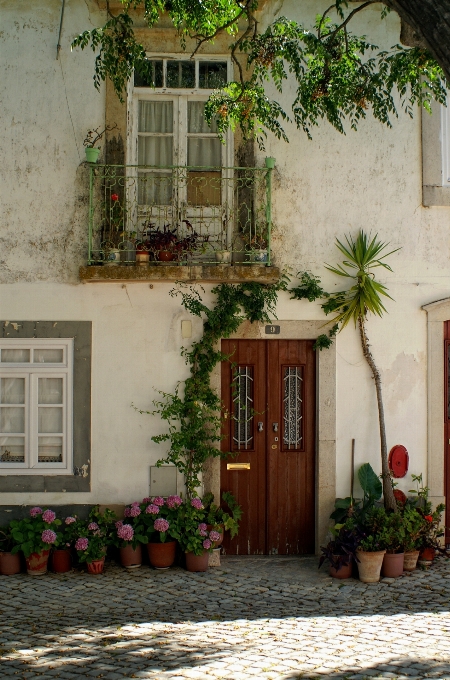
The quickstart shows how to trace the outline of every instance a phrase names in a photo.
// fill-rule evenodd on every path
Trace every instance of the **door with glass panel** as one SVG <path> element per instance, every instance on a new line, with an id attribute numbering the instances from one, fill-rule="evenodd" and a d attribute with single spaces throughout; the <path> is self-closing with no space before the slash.
<path id="1" fill-rule="evenodd" d="M 233 539 L 225 538 L 224 549 L 229 554 L 305 554 L 314 553 L 315 424 L 315 355 L 312 340 L 223 340 L 222 351 L 231 357 L 222 363 L 222 397 L 224 408 L 222 452 L 232 451 L 233 455 L 221 461 L 221 492 L 231 491 L 244 512 L 238 536 Z"/>

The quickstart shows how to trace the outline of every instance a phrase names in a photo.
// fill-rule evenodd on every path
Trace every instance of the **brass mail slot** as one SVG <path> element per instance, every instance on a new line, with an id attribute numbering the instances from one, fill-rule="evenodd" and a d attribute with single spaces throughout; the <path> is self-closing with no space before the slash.
<path id="1" fill-rule="evenodd" d="M 249 470 L 250 468 L 250 464 L 249 462 L 247 463 L 228 463 L 227 466 L 227 470 Z"/>

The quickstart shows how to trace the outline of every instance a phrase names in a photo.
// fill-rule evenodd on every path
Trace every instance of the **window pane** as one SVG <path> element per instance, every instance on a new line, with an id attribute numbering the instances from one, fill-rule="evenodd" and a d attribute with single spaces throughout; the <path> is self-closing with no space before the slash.
<path id="1" fill-rule="evenodd" d="M 173 137 L 169 136 L 160 137 L 158 136 L 138 136 L 138 165 L 147 165 L 161 167 L 173 166 Z"/>
<path id="2" fill-rule="evenodd" d="M 222 147 L 220 140 L 216 138 L 204 138 L 190 137 L 188 140 L 188 166 L 221 167 L 221 155 Z"/>
<path id="3" fill-rule="evenodd" d="M 63 378 L 39 378 L 38 383 L 38 404 L 63 404 Z"/>
<path id="4" fill-rule="evenodd" d="M 64 358 L 63 355 L 63 349 L 34 349 L 33 359 L 34 363 L 63 363 Z"/>
<path id="5" fill-rule="evenodd" d="M 38 433 L 58 433 L 62 432 L 62 414 L 63 416 L 62 408 L 56 407 L 38 408 Z"/>
<path id="6" fill-rule="evenodd" d="M 1 363 L 30 363 L 30 349 L 1 349 Z"/>
<path id="7" fill-rule="evenodd" d="M 294 449 L 302 447 L 302 432 L 303 422 L 302 393 L 303 371 L 302 367 L 285 367 L 283 379 L 284 383 L 283 414 L 283 444 L 289 449 Z"/>
<path id="8" fill-rule="evenodd" d="M 0 437 L 0 462 L 16 462 L 23 463 L 25 458 L 25 439 L 22 437 Z"/>
<path id="9" fill-rule="evenodd" d="M 140 205 L 170 205 L 172 201 L 172 173 L 158 173 L 150 172 L 148 173 L 139 173 L 139 182 L 138 201 Z"/>
<path id="10" fill-rule="evenodd" d="M 215 133 L 217 130 L 216 122 L 212 121 L 211 127 L 208 126 L 204 116 L 205 102 L 199 101 L 188 101 L 188 133 Z"/>
<path id="11" fill-rule="evenodd" d="M 25 404 L 25 378 L 1 378 L 0 400 L 2 404 Z"/>
<path id="12" fill-rule="evenodd" d="M 222 204 L 221 196 L 222 172 L 206 171 L 191 171 L 188 173 L 187 192 L 187 201 L 190 206 L 216 206 Z"/>
<path id="13" fill-rule="evenodd" d="M 7 433 L 25 433 L 24 424 L 25 420 L 24 417 L 25 411 L 24 407 L 2 407 L 0 410 L 0 432 Z"/>
<path id="14" fill-rule="evenodd" d="M 39 437 L 38 444 L 38 462 L 44 463 L 49 462 L 62 462 L 62 437 Z"/>
<path id="15" fill-rule="evenodd" d="M 227 82 L 227 62 L 213 62 L 199 61 L 199 87 L 207 89 L 217 89 L 223 87 Z"/>
<path id="16" fill-rule="evenodd" d="M 167 61 L 167 68 L 166 87 L 173 88 L 195 88 L 195 62 L 193 61 L 181 60 L 183 61 Z"/>
<path id="17" fill-rule="evenodd" d="M 253 424 L 254 420 L 253 407 L 253 388 L 254 384 L 253 367 L 249 366 L 239 366 L 235 369 L 232 387 L 233 393 L 234 411 L 233 415 L 234 423 L 233 449 L 247 449 L 253 447 Z"/>
<path id="18" fill-rule="evenodd" d="M 139 123 L 138 132 L 165 133 L 173 133 L 173 101 L 147 101 L 139 100 Z"/>
<path id="19" fill-rule="evenodd" d="M 145 60 L 145 63 L 140 68 L 135 70 L 134 75 L 134 87 L 163 87 L 163 60 Z"/>

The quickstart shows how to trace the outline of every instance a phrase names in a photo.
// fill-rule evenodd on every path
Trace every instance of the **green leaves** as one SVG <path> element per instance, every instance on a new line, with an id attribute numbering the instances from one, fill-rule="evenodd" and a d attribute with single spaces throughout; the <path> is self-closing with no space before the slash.
<path id="1" fill-rule="evenodd" d="M 380 480 L 369 463 L 365 463 L 358 469 L 358 478 L 364 493 L 365 498 L 372 502 L 380 499 L 382 494 L 382 484 Z"/>

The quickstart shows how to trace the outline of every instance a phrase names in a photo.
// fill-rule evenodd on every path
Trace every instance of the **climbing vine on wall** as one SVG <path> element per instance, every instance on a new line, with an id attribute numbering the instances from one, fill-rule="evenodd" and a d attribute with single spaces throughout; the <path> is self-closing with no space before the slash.
<path id="1" fill-rule="evenodd" d="M 276 284 L 262 284 L 254 282 L 247 282 L 235 285 L 220 284 L 211 290 L 216 297 L 213 307 L 205 305 L 199 290 L 191 286 L 179 286 L 170 292 L 171 297 L 181 296 L 181 303 L 188 312 L 203 319 L 203 334 L 200 340 L 193 343 L 190 349 L 183 349 L 182 354 L 190 368 L 190 376 L 186 381 L 178 383 L 174 393 L 159 392 L 160 398 L 153 401 L 156 410 L 139 412 L 159 416 L 168 423 L 168 432 L 151 437 L 155 443 L 169 442 L 169 450 L 166 457 L 157 462 L 158 466 L 169 463 L 175 466 L 184 476 L 188 497 L 195 495 L 195 490 L 200 484 L 199 477 L 208 458 L 223 456 L 218 445 L 221 439 L 221 399 L 210 384 L 211 374 L 216 365 L 228 357 L 216 348 L 218 342 L 236 332 L 243 321 L 270 323 L 276 316 L 275 311 L 278 293 L 286 289 L 290 278 L 284 274 Z"/>

